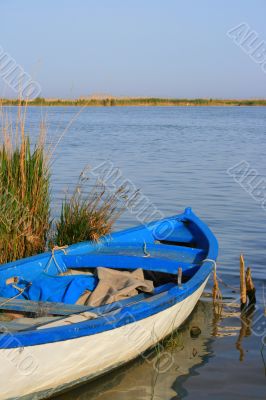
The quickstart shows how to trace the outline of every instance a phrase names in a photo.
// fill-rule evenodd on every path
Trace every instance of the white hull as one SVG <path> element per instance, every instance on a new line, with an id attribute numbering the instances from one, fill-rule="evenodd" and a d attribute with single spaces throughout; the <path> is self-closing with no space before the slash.
<path id="1" fill-rule="evenodd" d="M 25 397 L 32 399 L 37 399 L 47 397 L 64 388 L 69 387 L 76 383 L 91 379 L 104 373 L 135 358 L 149 348 L 154 345 L 180 326 L 193 310 L 204 289 L 206 282 L 190 296 L 179 303 L 155 315 L 128 325 L 109 331 L 85 337 L 59 342 L 23 348 L 0 350 L 0 400 Z M 166 368 L 171 365 L 170 355 L 164 354 L 161 368 Z"/>

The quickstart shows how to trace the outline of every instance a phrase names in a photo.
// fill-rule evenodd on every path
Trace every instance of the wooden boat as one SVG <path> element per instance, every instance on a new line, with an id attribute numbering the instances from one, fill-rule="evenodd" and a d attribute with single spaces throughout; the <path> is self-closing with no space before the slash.
<path id="1" fill-rule="evenodd" d="M 188 207 L 184 213 L 142 226 L 118 232 L 102 239 L 99 243 L 85 242 L 4 265 L 0 268 L 0 361 L 0 380 L 1 384 L 0 399 L 41 399 L 101 375 L 143 354 L 181 325 L 191 313 L 202 293 L 215 263 L 218 252 L 218 243 L 210 230 Z M 98 306 L 73 304 L 76 288 L 87 279 L 92 294 L 99 283 L 95 282 L 95 275 L 85 275 L 85 272 L 92 271 L 97 267 L 128 272 L 142 269 L 146 279 L 154 283 L 154 289 L 148 293 L 139 291 L 136 295 Z M 57 288 L 68 279 L 68 298 L 64 289 L 64 302 L 55 302 Z M 71 282 L 68 273 L 69 269 L 78 271 Z M 32 298 L 24 297 L 31 292 Z"/>

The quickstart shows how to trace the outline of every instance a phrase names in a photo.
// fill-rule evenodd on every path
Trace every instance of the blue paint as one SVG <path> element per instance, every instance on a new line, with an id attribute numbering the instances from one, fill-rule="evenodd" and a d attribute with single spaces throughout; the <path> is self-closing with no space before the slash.
<path id="1" fill-rule="evenodd" d="M 63 256 L 63 260 L 67 268 L 84 268 L 98 267 L 98 266 L 117 269 L 125 269 L 134 270 L 140 268 L 144 270 L 148 270 L 152 271 L 176 274 L 179 267 L 182 267 L 183 270 L 187 270 L 196 266 L 196 264 L 192 264 L 181 261 L 170 261 L 165 259 L 148 257 L 147 258 L 143 257 L 118 255 L 104 255 L 86 254 L 88 255 L 67 256 Z"/>
<path id="2" fill-rule="evenodd" d="M 84 260 L 88 259 L 87 255 L 91 254 L 91 260 L 96 259 L 95 251 L 98 254 L 121 244 L 130 243 L 140 250 L 145 240 L 148 250 L 157 251 L 161 245 L 165 255 L 167 253 L 167 245 L 155 244 L 158 239 L 158 232 L 160 232 L 160 237 L 164 236 L 164 240 L 171 243 L 169 249 L 172 257 L 176 250 L 176 261 L 153 259 L 155 265 L 161 265 L 168 272 L 177 274 L 174 270 L 176 265 L 181 265 L 185 256 L 193 260 L 201 255 L 201 265 L 189 281 L 180 287 L 175 285 L 160 293 L 155 294 L 130 305 L 126 305 L 102 317 L 77 324 L 35 331 L 21 332 L 14 335 L 11 341 L 6 339 L 6 335 L 0 336 L 0 348 L 10 348 L 30 346 L 67 340 L 91 335 L 110 330 L 149 317 L 170 307 L 193 294 L 203 283 L 208 277 L 212 269 L 212 262 L 203 262 L 203 257 L 216 260 L 218 253 L 218 243 L 210 230 L 189 208 L 183 214 L 152 223 L 146 226 L 142 226 L 115 233 L 101 240 L 100 244 L 95 244 L 88 242 L 81 243 L 68 248 L 68 257 L 58 250 L 54 253 L 61 270 L 67 268 L 69 257 L 74 256 L 73 260 L 77 260 L 77 256 Z M 4 265 L 0 274 L 0 282 L 4 282 L 6 278 L 18 274 L 22 277 L 35 277 L 43 271 L 47 266 L 50 257 L 48 253 Z M 171 231 L 166 238 L 162 233 L 166 229 L 159 229 L 163 226 L 171 226 Z M 51 262 L 51 271 L 56 275 L 56 266 Z M 184 248 L 193 242 L 194 249 Z M 179 250 L 179 246 L 175 246 L 175 242 L 183 244 Z M 150 261 L 144 261 L 147 265 L 151 266 Z M 132 258 L 126 256 L 128 263 Z M 181 259 L 177 256 L 182 254 Z M 116 257 L 117 263 L 120 258 Z"/>

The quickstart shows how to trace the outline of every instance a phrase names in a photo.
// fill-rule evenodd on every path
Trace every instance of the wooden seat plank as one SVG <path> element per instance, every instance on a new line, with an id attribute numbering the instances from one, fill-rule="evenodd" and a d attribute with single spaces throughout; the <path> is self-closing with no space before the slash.
<path id="1" fill-rule="evenodd" d="M 165 259 L 149 257 L 144 257 L 123 255 L 103 254 L 89 254 L 82 255 L 69 255 L 61 256 L 67 268 L 89 268 L 104 267 L 108 268 L 134 270 L 140 268 L 144 270 L 148 270 L 158 272 L 171 273 L 176 274 L 179 268 L 181 267 L 183 271 L 194 268 L 199 264 L 187 263 L 189 262 L 176 261 Z"/>

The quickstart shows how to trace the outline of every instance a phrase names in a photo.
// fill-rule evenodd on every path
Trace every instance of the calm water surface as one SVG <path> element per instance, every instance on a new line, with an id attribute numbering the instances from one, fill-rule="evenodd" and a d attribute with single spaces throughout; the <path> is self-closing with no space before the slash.
<path id="1" fill-rule="evenodd" d="M 228 286 L 221 286 L 224 298 L 223 315 L 216 315 L 206 293 L 191 317 L 183 327 L 175 343 L 165 344 L 171 347 L 175 363 L 167 373 L 157 374 L 151 364 L 139 359 L 103 378 L 59 397 L 61 399 L 122 399 L 206 399 L 206 397 L 218 399 L 266 399 L 266 348 L 262 344 L 262 338 L 266 331 L 265 313 L 266 291 L 266 210 L 227 173 L 228 169 L 243 160 L 248 162 L 258 180 L 266 178 L 266 108 L 260 107 L 137 107 L 91 108 L 81 109 L 69 107 L 40 108 L 32 107 L 28 109 L 28 130 L 37 132 L 41 114 L 47 119 L 49 142 L 54 144 L 59 140 L 53 159 L 53 194 L 54 214 L 58 213 L 60 203 L 67 189 L 73 187 L 81 170 L 89 164 L 94 167 L 108 159 L 122 171 L 123 176 L 128 179 L 165 215 L 172 215 L 182 211 L 188 205 L 209 224 L 219 240 L 220 250 L 218 269 L 221 278 Z M 247 264 L 251 265 L 257 289 L 258 304 L 255 313 L 240 320 L 238 306 L 232 303 L 237 295 L 233 287 L 238 287 L 239 252 L 245 252 Z M 117 229 L 138 224 L 134 215 L 126 212 L 117 225 Z M 202 332 L 198 338 L 191 340 L 190 327 L 194 325 L 199 326 Z M 206 292 L 212 290 L 210 285 Z M 15 114 L 14 108 L 9 111 Z"/>

